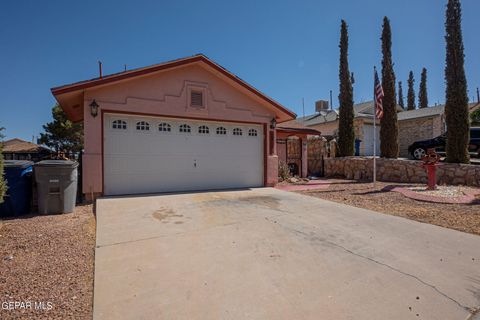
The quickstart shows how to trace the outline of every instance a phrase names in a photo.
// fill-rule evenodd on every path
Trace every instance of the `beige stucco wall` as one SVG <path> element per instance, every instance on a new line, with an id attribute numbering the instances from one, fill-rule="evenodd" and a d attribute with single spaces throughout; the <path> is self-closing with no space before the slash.
<path id="1" fill-rule="evenodd" d="M 332 136 L 338 134 L 339 119 L 334 121 L 328 122 L 315 125 L 308 127 L 318 130 L 322 133 L 323 136 Z M 355 118 L 354 121 L 354 125 L 355 135 L 356 137 L 361 139 L 361 138 L 363 134 L 361 128 L 361 127 L 364 123 L 364 119 L 360 118 Z"/>
<path id="2" fill-rule="evenodd" d="M 309 127 L 318 130 L 322 133 L 323 136 L 332 136 L 336 134 L 338 129 L 339 121 L 337 120 L 329 122 L 328 122 L 315 125 Z"/>
<path id="3" fill-rule="evenodd" d="M 102 111 L 111 111 L 162 116 L 181 117 L 214 120 L 223 120 L 260 123 L 268 125 L 276 113 L 257 97 L 242 90 L 234 84 L 222 78 L 221 74 L 214 73 L 200 65 L 193 64 L 105 86 L 87 89 L 84 95 L 84 116 L 85 150 L 83 162 L 83 192 L 88 194 L 93 193 L 99 193 L 103 192 L 102 143 Z M 267 170 L 267 179 L 268 185 L 274 183 L 277 176 L 277 165 L 278 159 L 275 154 L 270 155 L 270 130 L 266 130 Z M 188 93 L 190 89 L 202 90 L 206 98 L 206 108 L 202 109 L 189 108 Z M 99 116 L 94 118 L 90 114 L 89 104 L 95 99 L 99 106 Z"/>

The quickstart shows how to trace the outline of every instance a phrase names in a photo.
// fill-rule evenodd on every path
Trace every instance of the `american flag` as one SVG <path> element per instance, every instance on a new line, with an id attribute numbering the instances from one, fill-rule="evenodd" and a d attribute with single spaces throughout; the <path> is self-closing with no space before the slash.
<path id="1" fill-rule="evenodd" d="M 384 95 L 383 88 L 379 80 L 378 74 L 376 70 L 375 71 L 375 115 L 377 119 L 381 119 L 383 116 L 383 99 Z"/>

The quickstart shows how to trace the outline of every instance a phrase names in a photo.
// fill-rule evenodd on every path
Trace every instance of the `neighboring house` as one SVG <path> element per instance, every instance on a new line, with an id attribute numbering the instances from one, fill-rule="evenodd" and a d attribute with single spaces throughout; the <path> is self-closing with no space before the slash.
<path id="1" fill-rule="evenodd" d="M 399 138 L 400 156 L 403 157 L 412 157 L 408 152 L 408 147 L 416 141 L 427 140 L 441 135 L 446 132 L 445 111 L 445 105 L 437 105 L 431 107 L 407 111 L 402 112 L 398 114 L 399 132 Z M 472 112 L 480 107 L 480 104 L 476 103 L 469 104 L 470 113 Z"/>
<path id="2" fill-rule="evenodd" d="M 5 160 L 28 160 L 36 162 L 45 159 L 50 158 L 52 153 L 49 149 L 39 145 L 18 138 L 14 138 L 3 142 L 3 155 Z"/>
<path id="3" fill-rule="evenodd" d="M 295 119 L 295 114 L 203 55 L 190 57 L 53 88 L 52 93 L 70 120 L 84 122 L 83 192 L 89 199 L 101 195 L 116 195 L 178 191 L 271 186 L 278 182 L 278 159 L 276 147 L 276 124 Z M 308 132 L 283 128 L 282 134 L 297 135 L 302 137 L 317 130 L 307 129 Z M 306 159 L 306 148 L 301 152 Z M 301 174 L 306 175 L 306 167 Z"/>
<path id="4" fill-rule="evenodd" d="M 400 106 L 397 106 L 397 112 L 399 128 L 399 145 L 401 157 L 409 157 L 408 150 L 408 146 L 416 141 L 434 138 L 444 133 L 446 129 L 444 111 L 444 105 L 438 105 L 432 107 L 408 111 L 404 111 Z M 354 105 L 355 119 L 354 117 L 355 138 L 361 140 L 360 147 L 360 155 L 365 156 L 369 156 L 373 155 L 373 113 L 374 107 L 372 101 Z M 317 114 L 295 119 L 283 125 L 288 125 L 294 122 L 321 131 L 323 136 L 337 136 L 338 132 L 339 115 L 337 110 L 317 110 Z M 377 155 L 380 154 L 380 121 L 377 119 Z M 470 112 L 480 108 L 480 104 L 474 103 L 469 105 Z"/>
<path id="5" fill-rule="evenodd" d="M 363 156 L 373 155 L 373 102 L 367 102 L 354 105 L 354 114 L 355 112 L 354 124 L 355 138 L 361 140 L 359 154 Z M 323 136 L 329 137 L 335 137 L 338 135 L 339 115 L 338 110 L 333 110 L 317 109 L 315 114 L 298 118 L 282 125 L 289 126 L 293 126 L 293 123 L 298 123 L 309 128 L 315 129 L 321 132 Z M 378 125 L 379 121 L 377 121 L 377 140 L 380 132 Z M 380 152 L 379 143 L 377 143 L 377 155 Z M 396 106 L 399 112 L 403 110 L 400 106 Z"/>

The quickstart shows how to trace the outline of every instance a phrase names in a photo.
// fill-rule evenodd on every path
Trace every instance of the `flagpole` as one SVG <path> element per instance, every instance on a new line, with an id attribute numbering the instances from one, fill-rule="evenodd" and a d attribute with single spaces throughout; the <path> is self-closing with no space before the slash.
<path id="1" fill-rule="evenodd" d="M 373 106 L 374 106 L 373 113 L 373 163 L 373 186 L 375 189 L 376 185 L 376 118 L 376 113 L 377 109 L 376 104 L 376 100 L 375 85 L 374 85 Z M 374 82 L 375 84 L 376 69 L 375 65 L 374 68 Z"/>

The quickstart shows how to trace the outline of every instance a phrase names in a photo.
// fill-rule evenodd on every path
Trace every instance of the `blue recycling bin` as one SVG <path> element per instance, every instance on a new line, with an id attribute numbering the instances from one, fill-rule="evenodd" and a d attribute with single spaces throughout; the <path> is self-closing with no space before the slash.
<path id="1" fill-rule="evenodd" d="M 9 216 L 20 215 L 30 213 L 31 209 L 32 189 L 32 174 L 33 162 L 21 160 L 6 160 L 4 163 L 4 176 L 7 182 L 8 189 L 3 203 L 0 206 L 0 216 Z"/>

